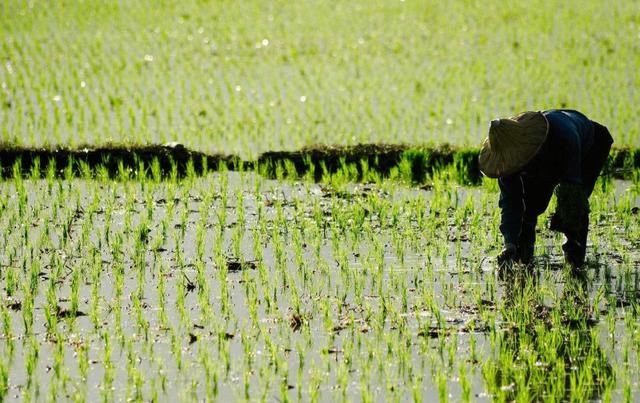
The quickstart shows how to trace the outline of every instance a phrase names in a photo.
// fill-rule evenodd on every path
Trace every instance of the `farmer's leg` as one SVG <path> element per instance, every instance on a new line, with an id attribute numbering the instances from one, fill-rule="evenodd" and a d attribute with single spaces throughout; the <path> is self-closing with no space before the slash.
<path id="1" fill-rule="evenodd" d="M 518 260 L 525 264 L 529 264 L 532 258 L 535 244 L 537 220 L 539 215 L 543 213 L 546 209 L 552 196 L 555 183 L 551 181 L 530 180 L 525 180 L 524 187 L 525 191 L 524 198 L 525 209 L 523 217 L 522 229 L 520 235 L 518 243 Z"/>
<path id="2" fill-rule="evenodd" d="M 591 195 L 598 177 L 607 160 L 613 140 L 607 128 L 594 121 L 594 144 L 584 157 L 582 164 L 582 173 L 583 187 L 587 197 Z M 574 231 L 565 231 L 567 240 L 563 246 L 565 259 L 572 267 L 579 267 L 583 265 L 585 259 L 589 221 L 588 212 L 580 219 L 579 228 Z"/>

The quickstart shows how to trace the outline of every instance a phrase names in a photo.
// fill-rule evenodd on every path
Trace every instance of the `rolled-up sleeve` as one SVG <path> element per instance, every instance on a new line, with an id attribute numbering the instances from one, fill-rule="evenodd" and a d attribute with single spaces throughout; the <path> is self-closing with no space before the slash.
<path id="1" fill-rule="evenodd" d="M 499 206 L 501 209 L 501 219 L 500 230 L 506 243 L 517 244 L 521 229 L 524 210 L 523 191 L 523 183 L 520 175 L 511 175 L 498 180 L 501 193 L 499 200 Z"/>

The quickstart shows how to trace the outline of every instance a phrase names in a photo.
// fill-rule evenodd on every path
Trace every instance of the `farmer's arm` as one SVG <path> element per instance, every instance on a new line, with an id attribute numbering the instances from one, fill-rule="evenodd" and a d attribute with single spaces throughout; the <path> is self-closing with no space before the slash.
<path id="1" fill-rule="evenodd" d="M 594 129 L 593 124 L 586 116 L 579 112 L 574 110 L 555 110 L 547 112 L 545 115 L 550 125 L 550 130 L 558 141 L 562 152 L 564 163 L 564 168 L 563 173 L 560 179 L 561 183 L 579 185 L 583 185 L 582 170 L 582 159 L 588 150 L 592 147 L 594 139 Z"/>
<path id="2" fill-rule="evenodd" d="M 501 178 L 498 181 L 501 192 L 499 202 L 499 206 L 501 209 L 501 219 L 500 230 L 504 238 L 505 246 L 509 244 L 516 246 L 521 230 L 524 209 L 523 198 L 523 185 L 520 175 L 517 174 Z"/>
<path id="3" fill-rule="evenodd" d="M 566 131 L 561 134 L 563 139 L 564 149 L 564 154 L 566 157 L 566 169 L 564 174 L 561 178 L 561 183 L 569 184 L 582 185 L 582 172 L 581 168 L 582 162 L 582 150 L 580 137 L 578 133 L 571 131 Z"/>
<path id="4" fill-rule="evenodd" d="M 593 124 L 581 113 L 574 111 L 553 111 L 546 115 L 550 125 L 550 130 L 558 140 L 564 161 L 560 184 L 556 192 L 558 206 L 557 211 L 559 219 L 562 223 L 562 230 L 569 240 L 576 241 L 583 228 L 588 221 L 588 195 L 583 185 L 582 168 L 582 159 L 585 153 L 593 145 Z"/>

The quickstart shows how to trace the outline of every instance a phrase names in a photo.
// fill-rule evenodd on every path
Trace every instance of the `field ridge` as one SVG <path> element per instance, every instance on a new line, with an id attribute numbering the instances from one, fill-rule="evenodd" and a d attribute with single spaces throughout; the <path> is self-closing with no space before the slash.
<path id="1" fill-rule="evenodd" d="M 422 183 L 429 175 L 441 169 L 452 168 L 456 171 L 458 179 L 467 184 L 478 184 L 482 178 L 477 163 L 478 149 L 444 144 L 439 146 L 377 143 L 360 144 L 348 146 L 326 145 L 307 146 L 300 149 L 264 152 L 254 159 L 242 159 L 239 155 L 216 153 L 212 154 L 190 149 L 178 143 L 161 144 L 110 144 L 98 146 L 84 145 L 76 147 L 26 147 L 0 143 L 0 175 L 4 180 L 17 176 L 44 177 L 52 174 L 58 177 L 87 177 L 106 176 L 110 178 L 134 178 L 152 177 L 159 179 L 178 179 L 220 170 L 245 171 L 256 171 L 268 177 L 281 177 L 304 176 L 319 182 L 327 174 L 334 174 L 342 170 L 350 171 L 351 179 L 366 180 L 368 174 L 374 173 L 385 178 L 398 170 L 403 170 L 405 178 L 409 177 L 413 183 Z M 628 179 L 635 168 L 640 167 L 640 148 L 621 147 L 613 148 L 603 174 L 619 179 Z"/>

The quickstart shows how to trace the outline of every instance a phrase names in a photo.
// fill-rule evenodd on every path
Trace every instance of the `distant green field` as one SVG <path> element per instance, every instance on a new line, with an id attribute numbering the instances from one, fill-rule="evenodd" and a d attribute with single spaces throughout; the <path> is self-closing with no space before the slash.
<path id="1" fill-rule="evenodd" d="M 479 144 L 489 119 L 527 109 L 570 107 L 579 109 L 610 127 L 618 144 L 640 145 L 636 116 L 640 98 L 640 75 L 640 3 L 634 1 L 536 0 L 524 3 L 489 1 L 210 1 L 38 1 L 4 0 L 0 6 L 0 139 L 26 145 L 122 142 L 156 143 L 174 140 L 199 150 L 232 152 L 250 156 L 266 150 L 296 148 L 313 143 L 350 144 L 363 142 Z"/>

